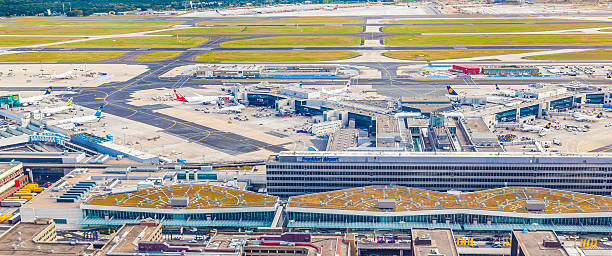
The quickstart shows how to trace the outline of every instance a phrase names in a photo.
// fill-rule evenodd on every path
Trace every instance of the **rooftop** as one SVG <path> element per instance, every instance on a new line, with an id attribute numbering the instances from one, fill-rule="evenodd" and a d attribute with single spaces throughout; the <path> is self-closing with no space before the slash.
<path id="1" fill-rule="evenodd" d="M 543 164 L 608 164 L 612 163 L 612 154 L 603 152 L 568 153 L 564 152 L 549 152 L 545 153 L 535 152 L 444 152 L 440 153 L 432 152 L 361 152 L 351 151 L 337 152 L 327 151 L 323 152 L 319 151 L 284 151 L 272 156 L 267 162 L 325 162 L 342 163 L 346 162 L 359 163 L 405 163 L 409 160 L 410 164 L 429 164 L 433 162 L 440 164 L 475 163 L 504 164 L 513 164 L 513 165 L 538 163 Z"/>
<path id="2" fill-rule="evenodd" d="M 525 256 L 536 256 L 540 255 L 553 256 L 567 256 L 569 255 L 565 250 L 559 243 L 559 239 L 553 231 L 545 230 L 539 231 L 531 231 L 526 233 L 521 231 L 513 231 L 512 234 L 519 246 Z"/>
<path id="3" fill-rule="evenodd" d="M 340 129 L 332 134 L 329 138 L 326 150 L 329 151 L 343 151 L 348 149 L 357 145 L 357 139 L 359 130 L 355 129 Z"/>
<path id="4" fill-rule="evenodd" d="M 394 212 L 445 209 L 471 209 L 523 213 L 527 213 L 527 202 L 544 202 L 544 209 L 540 213 L 552 214 L 563 213 L 606 212 L 611 210 L 612 198 L 551 189 L 528 187 L 510 187 L 465 193 L 457 195 L 441 192 L 398 186 L 370 186 L 366 187 L 356 188 L 291 197 L 289 201 L 288 207 L 318 208 L 363 211 L 385 211 L 389 209 L 381 209 L 379 204 L 381 199 L 395 199 Z"/>
<path id="5" fill-rule="evenodd" d="M 234 207 L 257 207 L 272 206 L 277 202 L 277 197 L 245 191 L 236 190 L 228 188 L 205 185 L 193 185 L 176 185 L 159 187 L 130 192 L 114 194 L 106 194 L 93 196 L 86 204 L 89 205 L 112 206 L 145 208 L 170 209 L 172 199 L 188 197 L 187 209 L 231 208 Z"/>
<path id="6" fill-rule="evenodd" d="M 0 236 L 0 255 L 21 255 L 34 256 L 39 255 L 43 256 L 54 255 L 82 255 L 89 246 L 89 244 L 80 244 L 72 245 L 68 243 L 53 243 L 37 244 L 32 239 L 50 225 L 48 222 L 38 222 L 41 224 L 21 222 L 16 225 Z M 15 249 L 15 245 L 20 245 Z"/>
<path id="7" fill-rule="evenodd" d="M 437 250 L 438 254 L 448 256 L 458 256 L 457 248 L 456 248 L 452 232 L 450 229 L 436 229 L 432 230 L 428 229 L 418 229 L 414 228 L 416 229 L 411 229 L 411 233 L 413 250 L 414 251 L 413 255 L 418 256 L 427 256 L 432 255 L 432 252 Z"/>

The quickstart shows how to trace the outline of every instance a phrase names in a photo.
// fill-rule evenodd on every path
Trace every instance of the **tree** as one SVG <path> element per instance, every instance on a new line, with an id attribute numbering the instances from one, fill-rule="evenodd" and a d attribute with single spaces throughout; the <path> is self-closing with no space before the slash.
<path id="1" fill-rule="evenodd" d="M 83 11 L 81 10 L 71 10 L 67 12 L 66 11 L 66 15 L 70 17 L 83 16 Z"/>

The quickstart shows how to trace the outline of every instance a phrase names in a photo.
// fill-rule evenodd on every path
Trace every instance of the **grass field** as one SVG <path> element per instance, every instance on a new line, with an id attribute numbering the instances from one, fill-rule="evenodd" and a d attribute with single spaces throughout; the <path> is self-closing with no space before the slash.
<path id="1" fill-rule="evenodd" d="M 450 59 L 465 58 L 485 56 L 495 55 L 510 54 L 529 52 L 537 51 L 536 50 L 530 51 L 532 50 L 431 50 L 427 51 L 407 50 L 400 51 L 389 51 L 384 53 L 385 56 L 392 58 L 405 60 L 422 60 L 420 61 L 435 60 Z M 415 59 L 415 54 L 417 57 Z"/>
<path id="2" fill-rule="evenodd" d="M 357 37 L 345 36 L 276 36 L 274 37 L 268 37 L 248 39 L 232 41 L 221 43 L 221 47 L 297 47 L 320 46 L 357 46 L 361 44 L 361 39 Z"/>
<path id="3" fill-rule="evenodd" d="M 137 26 L 157 26 L 161 25 L 166 26 L 174 25 L 183 23 L 180 21 L 157 21 L 135 20 L 88 20 L 85 19 L 81 20 L 42 20 L 22 21 L 6 21 L 0 22 L 0 24 L 8 26 L 34 26 L 43 25 L 50 26 L 69 25 L 73 26 L 74 25 L 99 26 L 100 25 L 114 25 Z"/>
<path id="4" fill-rule="evenodd" d="M 12 54 L 4 55 L 0 55 L 0 62 L 88 62 L 106 60 L 121 56 L 128 52 L 122 51 L 102 51 L 98 52 L 86 51 L 78 52 L 80 51 L 66 52 L 62 51 L 60 52 L 29 52 Z"/>
<path id="5" fill-rule="evenodd" d="M 140 56 L 139 56 L 134 60 L 139 61 L 147 62 L 154 61 L 159 61 L 168 59 L 176 57 L 183 53 L 183 51 L 161 51 L 159 52 L 155 52 Z"/>
<path id="6" fill-rule="evenodd" d="M 537 60 L 612 60 L 612 50 L 590 50 L 592 51 L 587 51 L 568 53 L 554 54 L 548 55 L 532 56 L 526 57 L 526 59 Z"/>
<path id="7" fill-rule="evenodd" d="M 356 52 L 350 51 L 215 51 L 206 53 L 196 57 L 195 60 L 205 62 L 218 62 L 222 61 L 235 62 L 257 62 L 298 61 L 325 61 L 346 59 L 356 57 L 360 54 Z"/>
<path id="8" fill-rule="evenodd" d="M 153 27 L 0 27 L 0 35 L 101 35 L 118 34 L 140 32 L 153 30 L 160 29 Z"/>
<path id="9" fill-rule="evenodd" d="M 543 19 L 494 19 L 489 19 L 417 19 L 401 19 L 392 21 L 389 23 L 402 24 L 410 24 L 433 23 L 528 23 L 559 22 L 572 22 L 576 23 L 587 22 L 599 22 L 597 21 L 582 20 L 572 19 L 549 19 L 551 18 Z"/>
<path id="10" fill-rule="evenodd" d="M 394 33 L 480 33 L 503 32 L 527 32 L 544 31 L 563 30 L 587 28 L 606 27 L 611 25 L 601 24 L 511 24 L 507 25 L 452 25 L 448 26 L 426 25 L 396 26 L 388 26 L 383 28 L 383 32 Z"/>
<path id="11" fill-rule="evenodd" d="M 528 35 L 427 35 L 405 36 L 393 36 L 384 38 L 384 44 L 392 46 L 466 46 L 471 45 L 475 46 L 498 45 L 608 45 L 612 44 L 612 35 L 594 34 L 570 34 L 556 35 L 536 34 L 534 35 L 530 34 Z"/>
<path id="12" fill-rule="evenodd" d="M 113 38 L 93 40 L 59 45 L 58 47 L 195 47 L 209 40 L 205 37 L 181 37 L 177 38 L 172 36 L 167 37 L 131 37 Z"/>
<path id="13" fill-rule="evenodd" d="M 0 37 L 0 47 L 5 47 L 26 46 L 35 45 L 49 43 L 65 41 L 80 39 L 77 37 L 70 38 L 62 37 Z"/>
<path id="14" fill-rule="evenodd" d="M 198 25 L 258 25 L 258 24 L 265 25 L 275 25 L 298 24 L 362 24 L 364 20 L 356 19 L 350 19 L 318 18 L 288 18 L 284 19 L 275 19 L 271 20 L 253 19 L 231 19 L 221 20 L 223 19 L 202 22 L 197 24 Z"/>
<path id="15" fill-rule="evenodd" d="M 250 26 L 248 27 L 209 27 L 185 29 L 160 32 L 152 34 L 175 35 L 177 34 L 182 35 L 196 35 L 219 34 L 281 34 L 279 35 L 288 34 L 345 34 L 362 32 L 363 28 L 359 26 L 280 26 Z"/>

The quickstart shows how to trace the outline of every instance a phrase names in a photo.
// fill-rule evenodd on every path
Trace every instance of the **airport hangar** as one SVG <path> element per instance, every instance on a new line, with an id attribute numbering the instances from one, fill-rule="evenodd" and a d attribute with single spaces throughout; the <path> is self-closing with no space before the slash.
<path id="1" fill-rule="evenodd" d="M 595 232 L 603 233 L 612 232 L 612 198 L 552 189 L 532 187 L 508 187 L 464 193 L 448 193 L 398 186 L 368 186 L 362 187 L 291 197 L 286 208 L 288 228 L 305 229 L 329 229 L 380 230 L 423 228 L 427 229 L 444 228 L 460 231 L 486 231 L 539 230 L 553 230 L 559 232 Z"/>
<path id="2" fill-rule="evenodd" d="M 267 188 L 269 194 L 285 198 L 292 196 L 374 185 L 394 185 L 441 191 L 455 190 L 470 191 L 503 187 L 541 187 L 607 196 L 612 195 L 612 155 L 604 153 L 522 153 L 501 152 L 497 153 L 481 152 L 363 152 L 357 151 L 335 152 L 302 152 L 288 151 L 269 156 L 266 164 Z"/>

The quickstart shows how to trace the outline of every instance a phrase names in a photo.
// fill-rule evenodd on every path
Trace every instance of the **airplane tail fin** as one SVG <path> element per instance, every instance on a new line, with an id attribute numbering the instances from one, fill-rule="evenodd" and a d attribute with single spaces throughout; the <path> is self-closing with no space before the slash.
<path id="1" fill-rule="evenodd" d="M 453 89 L 449 86 L 447 86 L 447 90 L 449 95 L 458 95 L 454 89 Z"/>
<path id="2" fill-rule="evenodd" d="M 351 84 L 351 80 L 350 80 L 346 83 L 346 87 L 349 88 Z"/>
<path id="3" fill-rule="evenodd" d="M 179 93 L 175 88 L 174 90 L 175 98 L 174 100 L 183 102 L 187 102 L 187 101 L 184 96 Z"/>
<path id="4" fill-rule="evenodd" d="M 597 118 L 602 118 L 603 116 L 603 112 L 599 112 L 597 115 Z"/>
<path id="5" fill-rule="evenodd" d="M 103 108 L 103 104 L 102 106 L 100 106 L 94 115 L 94 116 L 99 117 L 101 117 L 102 112 Z"/>
<path id="6" fill-rule="evenodd" d="M 498 85 L 497 83 L 495 86 L 496 90 L 500 90 L 499 86 Z"/>
<path id="7" fill-rule="evenodd" d="M 72 96 L 68 101 L 65 106 L 71 106 L 73 100 Z"/>
<path id="8" fill-rule="evenodd" d="M 46 95 L 50 95 L 52 91 L 52 87 L 50 86 L 46 89 L 45 94 Z"/>
<path id="9" fill-rule="evenodd" d="M 551 123 L 549 122 L 544 128 L 546 129 L 550 129 L 551 127 Z"/>

